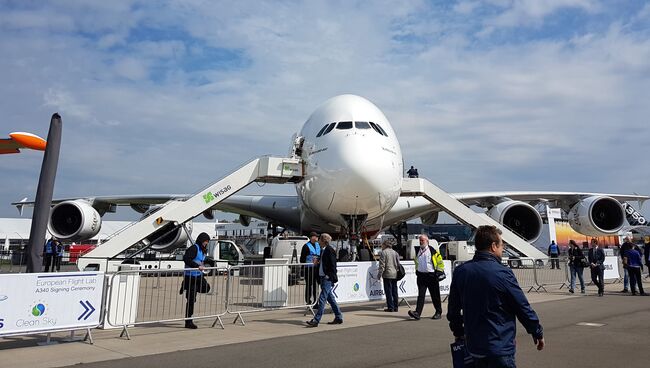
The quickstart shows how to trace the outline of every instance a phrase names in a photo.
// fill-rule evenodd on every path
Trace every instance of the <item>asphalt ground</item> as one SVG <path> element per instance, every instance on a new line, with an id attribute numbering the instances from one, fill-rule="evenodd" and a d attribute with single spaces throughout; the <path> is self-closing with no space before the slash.
<path id="1" fill-rule="evenodd" d="M 419 366 L 452 367 L 449 346 L 452 339 L 446 320 L 423 319 L 419 321 L 409 320 L 406 314 L 407 308 L 402 308 L 399 313 L 378 313 L 379 305 L 343 309 L 346 323 L 341 326 L 329 326 L 323 323 L 316 329 L 303 328 L 300 324 L 304 319 L 295 313 L 287 318 L 249 322 L 249 324 L 272 324 L 293 331 L 294 335 L 202 348 L 76 365 L 76 367 L 130 367 L 176 368 L 181 367 L 338 367 L 394 367 Z M 519 367 L 613 367 L 629 368 L 648 366 L 648 341 L 650 337 L 650 298 L 618 293 L 621 284 L 608 285 L 605 297 L 599 298 L 593 294 L 569 296 L 562 291 L 546 294 L 549 301 L 540 301 L 533 304 L 545 329 L 546 349 L 537 352 L 531 339 L 519 324 L 517 341 L 518 349 L 516 359 Z M 377 316 L 381 317 L 382 323 L 353 327 L 348 327 L 354 320 Z M 328 313 L 321 322 L 327 322 L 332 316 Z M 596 324 L 584 326 L 579 323 Z M 197 339 L 197 344 L 206 343 Z M 538 298 L 533 292 L 532 299 Z M 559 296 L 554 301 L 553 294 Z M 433 312 L 430 308 L 424 312 Z"/>

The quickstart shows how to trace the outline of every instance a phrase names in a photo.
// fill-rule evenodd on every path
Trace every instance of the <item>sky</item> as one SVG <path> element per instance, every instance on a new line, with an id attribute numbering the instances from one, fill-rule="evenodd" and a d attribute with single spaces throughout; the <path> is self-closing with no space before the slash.
<path id="1" fill-rule="evenodd" d="M 544 190 L 650 194 L 650 163 L 647 150 L 650 85 L 650 3 L 583 0 L 396 1 L 251 1 L 229 2 L 192 0 L 91 2 L 78 0 L 55 1 L 0 1 L 0 110 L 3 115 L 0 136 L 15 131 L 26 131 L 47 137 L 50 116 L 57 111 L 63 118 L 63 138 L 54 198 L 96 195 L 194 193 L 255 157 L 266 154 L 286 155 L 292 136 L 320 103 L 340 93 L 362 95 L 377 105 L 389 119 L 400 141 L 406 166 L 415 165 L 421 174 L 449 192 L 501 190 Z M 35 195 L 43 152 L 25 151 L 19 155 L 0 155 L 3 182 L 0 188 L 0 218 L 19 215 L 10 202 Z M 292 186 L 253 185 L 242 193 L 293 194 Z M 131 217 L 128 207 L 106 219 Z"/>

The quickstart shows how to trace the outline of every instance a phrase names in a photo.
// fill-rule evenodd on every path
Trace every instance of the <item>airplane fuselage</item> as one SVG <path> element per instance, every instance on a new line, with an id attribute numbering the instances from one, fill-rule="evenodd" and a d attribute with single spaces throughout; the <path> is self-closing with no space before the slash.
<path id="1" fill-rule="evenodd" d="M 391 209 L 399 197 L 402 183 L 403 163 L 400 145 L 388 120 L 376 106 L 364 98 L 353 95 L 341 95 L 330 99 L 317 108 L 304 125 L 299 133 L 304 139 L 302 157 L 305 164 L 304 180 L 295 186 L 302 209 L 301 228 L 319 228 L 318 220 L 334 227 L 346 227 L 351 216 L 362 220 L 378 218 Z"/>

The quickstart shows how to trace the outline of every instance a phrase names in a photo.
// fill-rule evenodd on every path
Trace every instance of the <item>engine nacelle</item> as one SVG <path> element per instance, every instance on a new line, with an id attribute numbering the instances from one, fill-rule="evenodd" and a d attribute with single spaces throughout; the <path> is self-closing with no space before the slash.
<path id="1" fill-rule="evenodd" d="M 89 239 L 99 233 L 102 221 L 98 211 L 93 208 L 88 202 L 81 200 L 65 201 L 54 206 L 51 211 L 48 227 L 50 233 L 57 239 L 75 241 Z"/>
<path id="2" fill-rule="evenodd" d="M 439 213 L 434 211 L 426 214 L 420 217 L 422 223 L 426 225 L 433 225 L 437 223 L 439 215 Z"/>
<path id="3" fill-rule="evenodd" d="M 524 202 L 511 200 L 502 202 L 492 207 L 487 214 L 492 218 L 520 236 L 525 240 L 529 242 L 533 242 L 538 239 L 541 234 L 543 222 L 539 213 L 534 207 Z"/>
<path id="4" fill-rule="evenodd" d="M 148 237 L 147 238 L 148 241 L 152 242 L 150 249 L 160 252 L 169 252 L 177 248 L 186 247 L 189 239 L 186 231 L 181 226 L 173 229 L 171 223 L 166 226 L 163 226 Z M 160 206 L 151 207 L 151 208 L 143 214 L 142 219 L 143 219 L 160 209 Z M 185 224 L 190 234 L 192 231 L 192 222 L 190 221 Z"/>
<path id="5" fill-rule="evenodd" d="M 593 196 L 582 200 L 572 207 L 568 215 L 569 223 L 573 230 L 588 236 L 598 236 L 615 234 L 624 226 L 625 220 L 625 215 L 624 210 L 620 202 L 610 197 L 602 196 Z"/>
<path id="6" fill-rule="evenodd" d="M 239 221 L 241 225 L 247 227 L 249 226 L 251 221 L 251 217 L 246 215 L 240 215 L 239 217 Z"/>

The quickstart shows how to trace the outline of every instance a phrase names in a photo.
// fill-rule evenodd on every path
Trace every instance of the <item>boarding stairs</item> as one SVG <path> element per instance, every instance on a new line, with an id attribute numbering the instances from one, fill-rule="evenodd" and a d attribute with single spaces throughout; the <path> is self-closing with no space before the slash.
<path id="1" fill-rule="evenodd" d="M 170 201 L 164 204 L 160 209 L 116 234 L 100 246 L 87 253 L 79 259 L 86 258 L 84 264 L 97 263 L 89 260 L 114 258 L 131 247 L 139 243 L 147 247 L 162 234 L 176 229 L 206 211 L 211 210 L 214 206 L 253 182 L 281 184 L 290 182 L 294 183 L 302 180 L 302 161 L 298 158 L 283 158 L 266 156 L 255 159 L 228 175 L 183 201 Z"/>
<path id="2" fill-rule="evenodd" d="M 461 223 L 477 228 L 483 225 L 494 225 L 502 231 L 502 239 L 513 248 L 522 254 L 523 257 L 528 257 L 536 259 L 544 259 L 549 258 L 545 254 L 500 223 L 494 220 L 486 214 L 478 213 L 473 210 L 449 194 L 426 179 L 416 178 L 404 178 L 402 186 L 401 196 L 421 196 L 442 209 Z"/>

